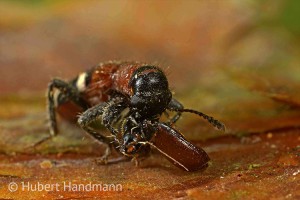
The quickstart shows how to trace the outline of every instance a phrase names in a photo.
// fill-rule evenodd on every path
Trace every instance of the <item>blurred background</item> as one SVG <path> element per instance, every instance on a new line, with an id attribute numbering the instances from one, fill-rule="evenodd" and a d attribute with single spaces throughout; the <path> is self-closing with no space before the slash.
<path id="1" fill-rule="evenodd" d="M 23 99 L 26 103 L 39 102 L 44 106 L 44 94 L 49 80 L 53 77 L 69 79 L 100 62 L 111 60 L 129 60 L 146 62 L 160 66 L 166 71 L 174 94 L 185 106 L 205 112 L 225 122 L 229 133 L 254 132 L 295 125 L 299 120 L 299 110 L 293 109 L 300 106 L 300 65 L 300 0 L 273 0 L 241 1 L 236 0 L 190 1 L 100 1 L 94 0 L 78 1 L 62 0 L 58 1 L 48 0 L 0 0 L 0 83 L 1 109 L 12 100 L 6 100 L 11 96 Z M 180 129 L 189 133 L 191 138 L 197 138 L 199 128 L 209 134 L 214 130 L 205 122 L 199 124 L 199 119 L 186 113 L 181 123 L 186 124 Z M 21 113 L 18 109 L 10 108 L 10 114 L 1 114 L 0 117 L 7 118 L 14 113 Z"/>
<path id="2" fill-rule="evenodd" d="M 186 1 L 172 0 L 127 0 L 0 0 L 0 185 L 0 199 L 87 199 L 103 197 L 114 199 L 168 199 L 172 198 L 181 199 L 300 199 L 300 158 L 300 0 L 192 0 Z M 186 108 L 192 108 L 213 116 L 223 122 L 227 128 L 226 134 L 214 129 L 210 124 L 194 115 L 185 113 L 176 125 L 176 129 L 181 131 L 192 143 L 204 149 L 212 159 L 206 172 L 188 173 L 176 169 L 158 152 L 142 163 L 142 167 L 134 167 L 133 163 L 125 162 L 107 166 L 95 165 L 94 158 L 104 155 L 105 145 L 100 145 L 84 134 L 82 130 L 59 120 L 59 135 L 35 148 L 27 148 L 50 135 L 47 124 L 46 100 L 45 95 L 48 82 L 54 77 L 71 79 L 81 72 L 99 63 L 111 60 L 141 61 L 160 66 L 166 73 L 175 98 L 182 102 Z M 61 183 L 69 180 L 78 183 L 120 183 L 124 185 L 124 191 L 116 193 L 48 191 L 32 193 L 19 191 L 10 193 L 6 186 L 12 181 L 20 184 L 29 181 L 33 183 Z"/>

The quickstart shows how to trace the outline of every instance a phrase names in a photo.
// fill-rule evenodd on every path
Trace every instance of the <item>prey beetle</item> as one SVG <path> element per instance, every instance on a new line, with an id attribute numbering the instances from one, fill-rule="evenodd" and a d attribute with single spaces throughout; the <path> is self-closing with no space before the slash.
<path id="1" fill-rule="evenodd" d="M 217 128 L 224 131 L 225 127 L 222 123 L 212 117 L 197 111 L 189 109 L 185 109 L 182 104 L 172 97 L 169 87 L 168 81 L 164 73 L 159 67 L 137 62 L 124 62 L 110 61 L 112 62 L 102 63 L 79 75 L 74 79 L 68 82 L 55 78 L 49 83 L 47 96 L 48 104 L 48 110 L 50 122 L 50 136 L 55 136 L 58 132 L 56 116 L 56 112 L 64 118 L 78 123 L 81 128 L 89 135 L 98 141 L 108 144 L 107 151 L 101 160 L 106 164 L 111 148 L 113 148 L 117 150 L 127 157 L 131 157 L 136 158 L 146 156 L 153 147 L 161 153 L 175 165 L 187 171 L 194 171 L 199 170 L 207 166 L 209 158 L 206 152 L 185 139 L 183 135 L 171 126 L 180 118 L 182 112 L 188 112 L 196 114 L 202 117 Z M 101 120 L 102 124 L 110 131 L 111 135 L 105 135 L 101 134 L 90 125 L 97 120 Z M 175 114 L 165 123 L 159 121 L 163 113 L 167 113 L 169 110 Z"/>

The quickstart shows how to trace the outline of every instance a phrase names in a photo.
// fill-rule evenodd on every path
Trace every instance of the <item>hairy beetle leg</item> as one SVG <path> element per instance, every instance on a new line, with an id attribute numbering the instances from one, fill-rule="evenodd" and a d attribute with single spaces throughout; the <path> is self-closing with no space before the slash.
<path id="1" fill-rule="evenodd" d="M 104 143 L 109 144 L 113 141 L 113 138 L 109 136 L 104 136 L 96 132 L 89 127 L 90 124 L 95 121 L 101 118 L 102 116 L 102 123 L 107 129 L 111 131 L 112 134 L 116 134 L 117 132 L 112 126 L 113 120 L 114 120 L 116 116 L 115 115 L 120 113 L 124 109 L 122 105 L 121 107 L 119 100 L 115 102 L 115 99 L 112 99 L 112 100 L 106 103 L 102 103 L 90 108 L 80 115 L 78 119 L 78 123 L 83 130 L 95 139 L 99 141 Z M 110 110 L 112 110 L 115 112 L 106 112 Z"/>
<path id="2" fill-rule="evenodd" d="M 107 105 L 106 103 L 101 103 L 103 104 L 99 104 L 87 110 L 82 114 L 80 115 L 78 119 L 78 123 L 83 130 L 90 136 L 95 139 L 99 142 L 108 144 L 111 142 L 111 138 L 104 136 L 95 131 L 91 128 L 89 126 L 91 123 L 97 120 L 102 116 L 104 108 L 105 110 Z"/>
<path id="3" fill-rule="evenodd" d="M 67 100 L 71 100 L 73 102 L 77 105 L 83 108 L 86 108 L 87 106 L 83 99 L 81 98 L 77 89 L 72 85 L 71 84 L 59 79 L 55 78 L 49 83 L 48 88 L 47 96 L 48 104 L 48 111 L 50 122 L 50 127 L 49 125 L 50 130 L 50 134 L 51 136 L 55 136 L 58 132 L 56 117 L 55 111 L 57 106 Z M 55 96 L 55 89 L 58 90 L 57 96 Z"/>

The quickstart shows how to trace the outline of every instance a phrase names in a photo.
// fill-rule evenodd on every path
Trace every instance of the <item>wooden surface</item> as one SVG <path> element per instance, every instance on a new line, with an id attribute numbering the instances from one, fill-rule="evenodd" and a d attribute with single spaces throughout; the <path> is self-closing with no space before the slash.
<path id="1" fill-rule="evenodd" d="M 195 172 L 185 172 L 175 167 L 161 155 L 157 152 L 153 152 L 151 156 L 142 162 L 140 166 L 135 166 L 134 162 L 125 162 L 107 165 L 97 165 L 94 160 L 104 154 L 104 146 L 99 144 L 87 137 L 79 128 L 61 121 L 60 126 L 61 133 L 56 137 L 35 149 L 29 147 L 34 143 L 47 136 L 48 132 L 45 121 L 46 117 L 42 100 L 18 98 L 12 99 L 1 99 L 5 106 L 1 111 L 1 128 L 0 135 L 1 139 L 0 184 L 0 197 L 6 199 L 39 199 L 43 198 L 64 199 L 84 198 L 88 199 L 99 198 L 115 199 L 121 197 L 125 199 L 166 199 L 171 198 L 220 199 L 271 199 L 296 199 L 300 197 L 300 129 L 296 126 L 288 126 L 271 130 L 265 130 L 260 133 L 228 134 L 216 133 L 216 137 L 208 139 L 204 142 L 194 141 L 195 144 L 205 149 L 211 158 L 209 166 L 205 171 Z M 69 190 L 67 185 L 71 183 L 75 185 L 84 184 L 108 184 L 118 184 L 122 185 L 122 191 L 104 191 L 92 190 L 78 191 L 78 189 Z M 59 184 L 56 188 L 46 190 L 34 191 L 38 184 Z M 16 184 L 19 188 L 14 192 L 9 192 L 9 184 Z M 199 118 L 190 120 L 180 126 L 186 127 L 190 121 L 199 122 Z M 31 184 L 34 189 L 29 189 L 23 184 Z M 200 127 L 198 138 L 203 130 Z"/>

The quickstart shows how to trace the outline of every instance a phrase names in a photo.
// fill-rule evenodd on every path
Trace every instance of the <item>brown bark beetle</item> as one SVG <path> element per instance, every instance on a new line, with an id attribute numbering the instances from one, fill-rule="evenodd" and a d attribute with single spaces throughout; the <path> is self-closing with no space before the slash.
<path id="1" fill-rule="evenodd" d="M 160 152 L 175 165 L 187 171 L 194 171 L 202 169 L 207 165 L 209 158 L 205 151 L 186 140 L 183 135 L 171 127 L 180 117 L 182 112 L 188 112 L 196 114 L 202 117 L 217 128 L 224 131 L 225 127 L 222 123 L 207 115 L 197 111 L 188 109 L 184 109 L 183 105 L 173 98 L 168 85 L 168 81 L 165 75 L 161 69 L 155 66 L 136 62 L 109 62 L 100 64 L 85 72 L 80 74 L 74 79 L 68 82 L 58 79 L 54 79 L 49 83 L 47 96 L 48 104 L 48 110 L 50 121 L 50 137 L 55 136 L 58 132 L 56 120 L 56 112 L 64 118 L 78 123 L 83 130 L 89 135 L 98 141 L 108 144 L 106 154 L 100 159 L 107 164 L 111 148 L 116 149 L 127 157 L 131 157 L 135 158 L 147 155 L 152 147 L 156 149 Z M 102 123 L 112 134 L 108 136 L 102 135 L 90 126 L 92 122 L 99 120 L 100 118 Z M 169 111 L 176 113 L 168 122 L 164 123 L 160 122 L 161 115 Z"/>

